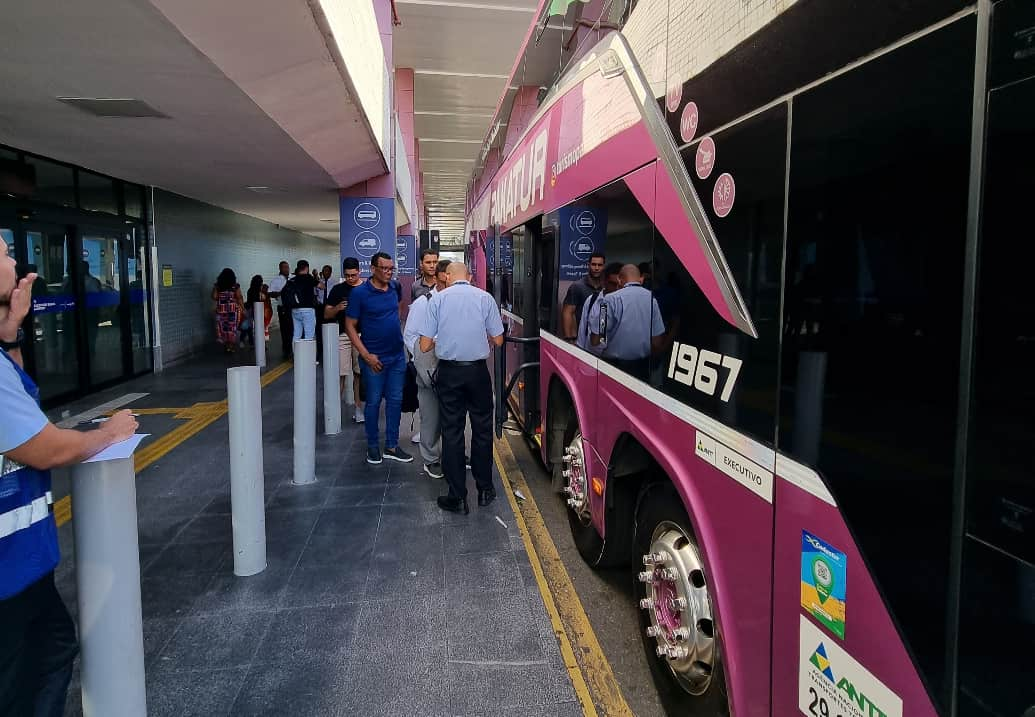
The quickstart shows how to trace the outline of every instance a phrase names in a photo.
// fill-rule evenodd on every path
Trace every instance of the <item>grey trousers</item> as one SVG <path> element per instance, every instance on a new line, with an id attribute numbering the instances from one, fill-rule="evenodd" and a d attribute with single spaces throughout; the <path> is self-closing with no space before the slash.
<path id="1" fill-rule="evenodd" d="M 441 457 L 441 431 L 438 398 L 430 377 L 436 372 L 438 360 L 433 350 L 429 352 L 421 352 L 418 347 L 413 359 L 417 376 L 418 398 L 420 417 L 420 450 L 424 463 L 429 464 L 439 462 Z"/>

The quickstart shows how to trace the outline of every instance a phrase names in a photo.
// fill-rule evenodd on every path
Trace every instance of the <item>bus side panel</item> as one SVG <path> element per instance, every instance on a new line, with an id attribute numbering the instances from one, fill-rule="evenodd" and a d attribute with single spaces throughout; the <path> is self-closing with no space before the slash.
<path id="1" fill-rule="evenodd" d="M 722 637 L 730 702 L 737 717 L 761 717 L 769 715 L 770 621 L 773 513 L 771 504 L 696 455 L 695 446 L 701 432 L 641 394 L 652 389 L 632 379 L 621 381 L 599 372 L 595 436 L 602 454 L 609 455 L 622 433 L 630 433 L 669 475 L 683 500 L 708 568 Z"/>
<path id="2" fill-rule="evenodd" d="M 595 446 L 595 431 L 598 423 L 594 418 L 597 414 L 597 379 L 596 359 L 587 353 L 569 345 L 558 338 L 546 332 L 541 332 L 540 348 L 541 352 L 540 383 L 543 416 L 547 419 L 549 389 L 554 377 L 558 378 L 570 394 L 574 404 L 584 441 Z M 544 440 L 544 460 L 549 458 L 546 449 L 547 441 Z M 598 529 L 602 534 L 601 523 L 597 523 Z"/>
<path id="3" fill-rule="evenodd" d="M 776 523 L 774 581 L 773 668 L 773 702 L 775 715 L 795 715 L 802 695 L 818 706 L 820 697 L 827 701 L 830 715 L 854 715 L 858 713 L 837 700 L 848 700 L 854 688 L 856 704 L 864 704 L 863 714 L 891 717 L 936 717 L 936 711 L 843 518 L 816 474 L 796 464 L 792 474 L 781 456 L 778 463 L 784 476 L 776 481 Z M 836 569 L 832 578 L 834 594 L 821 603 L 816 592 L 813 562 L 827 550 L 842 556 L 846 571 L 842 593 L 837 588 L 842 579 Z M 843 621 L 829 627 L 802 604 L 816 605 L 829 615 L 844 608 Z M 826 653 L 832 681 L 811 661 L 819 651 Z M 858 665 L 837 658 L 830 645 L 845 651 Z M 888 692 L 866 686 L 872 676 L 881 682 Z M 819 549 L 805 542 L 809 536 L 822 542 Z M 917 570 L 923 571 L 924 555 L 916 555 Z M 810 631 L 802 622 L 807 621 L 813 626 Z M 843 640 L 834 630 L 844 632 Z M 897 526 L 888 526 L 890 534 Z"/>

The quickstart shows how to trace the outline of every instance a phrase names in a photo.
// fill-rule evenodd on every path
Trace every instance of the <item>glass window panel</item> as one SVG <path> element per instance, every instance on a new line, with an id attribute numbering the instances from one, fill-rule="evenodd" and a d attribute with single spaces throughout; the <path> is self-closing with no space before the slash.
<path id="1" fill-rule="evenodd" d="M 75 206 L 74 175 L 71 167 L 52 162 L 39 158 L 26 155 L 25 162 L 33 167 L 35 172 L 35 191 L 32 198 L 42 202 L 66 206 Z"/>
<path id="2" fill-rule="evenodd" d="M 1035 653 L 1032 647 L 1035 643 L 1035 567 L 1013 558 L 976 541 L 968 540 L 965 549 L 960 634 L 960 717 L 1028 717 L 1035 712 Z"/>
<path id="3" fill-rule="evenodd" d="M 142 186 L 128 183 L 123 183 L 124 207 L 124 213 L 129 216 L 137 218 L 144 218 L 144 189 Z"/>
<path id="4" fill-rule="evenodd" d="M 713 138 L 717 162 L 705 180 L 698 179 L 695 167 L 698 148 L 695 144 L 682 154 L 725 258 L 758 332 L 757 340 L 738 330 L 719 316 L 664 237 L 656 235 L 654 258 L 654 292 L 665 324 L 675 340 L 668 350 L 654 357 L 654 373 L 666 393 L 771 445 L 775 440 L 777 367 L 780 335 L 780 287 L 782 263 L 784 199 L 786 164 L 786 106 L 781 106 L 734 127 Z M 713 211 L 712 190 L 719 176 L 729 172 L 737 184 L 733 209 L 723 218 Z M 717 377 L 716 384 L 707 383 L 707 364 L 700 363 L 705 355 L 712 359 Z M 693 374 L 685 372 L 693 359 Z"/>
<path id="5" fill-rule="evenodd" d="M 960 334 L 974 58 L 975 21 L 970 16 L 795 98 L 793 108 L 783 347 L 780 447 L 795 459 L 816 467 L 825 476 L 921 669 L 937 697 L 944 697 L 945 612 L 951 539 L 954 451 L 958 405 Z M 888 536 L 889 527 L 909 531 L 909 551 Z"/>
<path id="6" fill-rule="evenodd" d="M 61 231 L 30 230 L 25 233 L 28 259 L 39 275 L 32 289 L 33 317 L 33 343 L 32 352 L 35 377 L 43 400 L 69 393 L 78 388 L 79 359 L 77 345 L 79 307 L 74 286 L 68 271 L 68 237 Z"/>
<path id="7" fill-rule="evenodd" d="M 1035 399 L 1035 376 L 1031 368 L 1035 359 L 1035 308 L 1030 299 L 1030 268 L 1035 260 L 1035 250 L 1028 241 L 1019 241 L 1030 221 L 1030 185 L 1017 179 L 1026 175 L 1035 160 L 1035 128 L 1030 120 L 1035 110 L 1035 77 L 993 92 L 990 96 L 985 193 L 981 245 L 974 395 L 974 429 L 969 474 L 969 530 L 980 538 L 1035 563 L 1035 460 L 1029 447 L 1035 442 L 1035 426 L 1030 411 Z"/>
<path id="8" fill-rule="evenodd" d="M 87 348 L 90 358 L 90 378 L 92 385 L 123 377 L 120 307 L 119 240 L 117 236 L 86 232 L 82 238 L 82 253 L 79 281 L 83 287 L 87 330 Z"/>
<path id="9" fill-rule="evenodd" d="M 79 183 L 79 196 L 81 208 L 85 209 L 113 214 L 118 214 L 114 180 L 80 169 L 78 173 Z"/>
<path id="10" fill-rule="evenodd" d="M 129 288 L 130 319 L 132 335 L 131 340 L 134 374 L 149 370 L 153 367 L 151 344 L 150 305 L 151 299 L 150 275 L 147 269 L 148 263 L 147 258 L 148 248 L 145 238 L 145 232 L 142 227 L 135 227 L 130 235 L 133 249 L 132 256 L 127 257 Z"/>

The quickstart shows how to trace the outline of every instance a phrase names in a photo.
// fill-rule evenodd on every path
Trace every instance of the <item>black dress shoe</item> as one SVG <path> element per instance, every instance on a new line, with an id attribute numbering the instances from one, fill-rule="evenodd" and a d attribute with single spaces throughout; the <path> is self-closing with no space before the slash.
<path id="1" fill-rule="evenodd" d="M 494 488 L 490 488 L 490 489 L 478 491 L 478 506 L 483 507 L 488 506 L 496 497 L 496 493 Z"/>
<path id="2" fill-rule="evenodd" d="M 469 508 L 466 498 L 458 498 L 447 495 L 437 497 L 437 503 L 440 508 L 449 512 L 460 513 L 465 515 L 469 514 Z"/>

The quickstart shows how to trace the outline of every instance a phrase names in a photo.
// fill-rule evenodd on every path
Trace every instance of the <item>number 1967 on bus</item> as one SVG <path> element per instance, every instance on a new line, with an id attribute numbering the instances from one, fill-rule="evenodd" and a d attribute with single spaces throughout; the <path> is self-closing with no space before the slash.
<path id="1" fill-rule="evenodd" d="M 714 396 L 720 382 L 719 367 L 727 370 L 719 397 L 724 402 L 728 402 L 736 383 L 743 361 L 734 357 L 695 347 L 691 345 L 675 342 L 671 352 L 667 376 L 710 396 Z"/>

